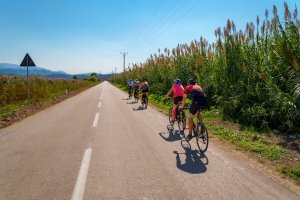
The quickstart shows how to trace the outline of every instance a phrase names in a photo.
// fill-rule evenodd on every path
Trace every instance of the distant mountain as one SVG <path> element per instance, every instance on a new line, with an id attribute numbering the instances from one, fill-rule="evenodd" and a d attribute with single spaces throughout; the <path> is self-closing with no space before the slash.
<path id="1" fill-rule="evenodd" d="M 90 77 L 91 73 L 83 73 L 81 74 L 75 74 L 73 75 L 77 77 L 77 79 L 82 79 Z M 97 77 L 102 80 L 107 80 L 113 75 L 111 74 L 97 74 Z"/>
<path id="2" fill-rule="evenodd" d="M 63 71 L 53 71 L 40 67 L 29 67 L 29 76 L 37 76 L 49 78 L 54 79 L 73 79 L 73 75 L 77 77 L 77 79 L 82 79 L 90 77 L 91 73 L 74 74 L 74 75 L 69 74 Z M 6 63 L 0 63 L 0 75 L 4 75 L 21 76 L 26 76 L 27 74 L 27 68 L 25 67 L 21 67 L 18 65 Z M 106 80 L 110 78 L 112 74 L 102 74 L 97 76 L 102 80 Z"/>
<path id="3" fill-rule="evenodd" d="M 67 79 L 71 79 L 73 76 L 63 71 L 53 71 L 40 67 L 29 67 L 29 74 L 30 76 L 34 75 L 35 76 L 39 76 L 53 78 L 58 78 L 63 77 Z M 25 67 L 21 67 L 18 65 L 6 63 L 0 63 L 0 74 L 7 75 L 27 76 L 27 68 Z"/>

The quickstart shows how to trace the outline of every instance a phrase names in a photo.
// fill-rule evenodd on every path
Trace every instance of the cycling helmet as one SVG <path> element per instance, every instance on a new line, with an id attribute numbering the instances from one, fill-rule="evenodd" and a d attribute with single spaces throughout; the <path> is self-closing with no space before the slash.
<path id="1" fill-rule="evenodd" d="M 194 85 L 198 82 L 197 79 L 198 78 L 191 78 L 187 81 L 187 85 Z"/>
<path id="2" fill-rule="evenodd" d="M 175 85 L 176 84 L 180 84 L 181 82 L 181 80 L 177 78 L 174 80 Z"/>

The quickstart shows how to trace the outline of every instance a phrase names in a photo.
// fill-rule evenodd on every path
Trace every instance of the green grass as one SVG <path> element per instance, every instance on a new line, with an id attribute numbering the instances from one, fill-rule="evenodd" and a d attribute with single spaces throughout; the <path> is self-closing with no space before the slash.
<path id="1" fill-rule="evenodd" d="M 3 107 L 0 107 L 0 119 L 1 117 L 4 118 L 8 117 L 12 115 L 13 115 L 14 112 L 22 107 L 27 103 L 25 101 L 24 103 L 14 104 L 10 104 Z"/>
<path id="2" fill-rule="evenodd" d="M 51 103 L 58 98 L 66 95 L 66 91 L 71 92 L 79 91 L 95 85 L 100 82 L 84 80 L 65 80 L 61 79 L 57 80 L 43 78 L 37 77 L 30 77 L 30 100 L 31 101 L 27 102 L 27 96 L 26 79 L 21 77 L 8 77 L 0 76 L 0 118 L 6 118 L 11 116 L 18 110 L 23 107 L 28 105 L 43 104 Z"/>
<path id="3" fill-rule="evenodd" d="M 241 150 L 256 153 L 258 156 L 266 158 L 273 161 L 280 159 L 284 154 L 286 150 L 277 145 L 273 144 L 269 142 L 258 134 L 253 133 L 244 131 L 235 131 L 219 126 L 208 124 L 208 129 L 213 132 L 213 134 L 217 135 L 221 140 L 225 140 L 235 145 Z"/>
<path id="4" fill-rule="evenodd" d="M 300 181 L 300 164 L 299 164 L 289 167 L 284 166 L 280 168 L 280 172 L 287 175 L 292 178 L 294 178 L 299 181 Z"/>

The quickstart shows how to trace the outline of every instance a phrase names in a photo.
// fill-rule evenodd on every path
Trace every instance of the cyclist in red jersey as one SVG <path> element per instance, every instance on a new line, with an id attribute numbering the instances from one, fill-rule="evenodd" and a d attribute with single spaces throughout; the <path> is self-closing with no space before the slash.
<path id="1" fill-rule="evenodd" d="M 192 138 L 192 132 L 195 126 L 193 119 L 194 119 L 194 115 L 197 113 L 198 114 L 201 121 L 202 121 L 202 116 L 200 110 L 201 109 L 207 106 L 206 97 L 200 85 L 198 85 L 198 82 L 196 78 L 192 78 L 187 81 L 187 85 L 184 90 L 184 92 L 182 104 L 179 108 L 180 109 L 182 109 L 185 105 L 186 100 L 189 94 L 191 96 L 192 102 L 192 103 L 189 109 L 189 115 L 188 119 L 189 133 L 186 139 L 189 140 Z"/>

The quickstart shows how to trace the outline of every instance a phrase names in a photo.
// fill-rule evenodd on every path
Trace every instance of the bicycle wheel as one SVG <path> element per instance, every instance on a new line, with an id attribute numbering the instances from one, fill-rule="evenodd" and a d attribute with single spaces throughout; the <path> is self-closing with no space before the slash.
<path id="1" fill-rule="evenodd" d="M 172 108 L 171 106 L 168 113 L 169 119 L 170 125 L 172 121 Z"/>
<path id="2" fill-rule="evenodd" d="M 148 97 L 146 95 L 144 105 L 145 109 L 147 109 L 148 103 Z"/>
<path id="3" fill-rule="evenodd" d="M 206 127 L 204 123 L 200 124 L 199 122 L 197 125 L 196 131 L 197 129 L 197 134 L 196 139 L 198 147 L 200 152 L 204 153 L 207 150 L 208 146 L 209 139 L 208 136 L 208 132 Z"/>
<path id="4" fill-rule="evenodd" d="M 185 113 L 184 110 L 180 110 L 182 111 L 179 111 L 179 117 L 177 122 L 178 124 L 178 126 L 180 133 L 184 135 L 185 138 L 184 130 L 185 132 L 186 126 L 187 118 Z"/>
<path id="5" fill-rule="evenodd" d="M 135 90 L 134 95 L 135 101 L 138 102 L 138 97 L 139 99 L 138 94 Z"/>

